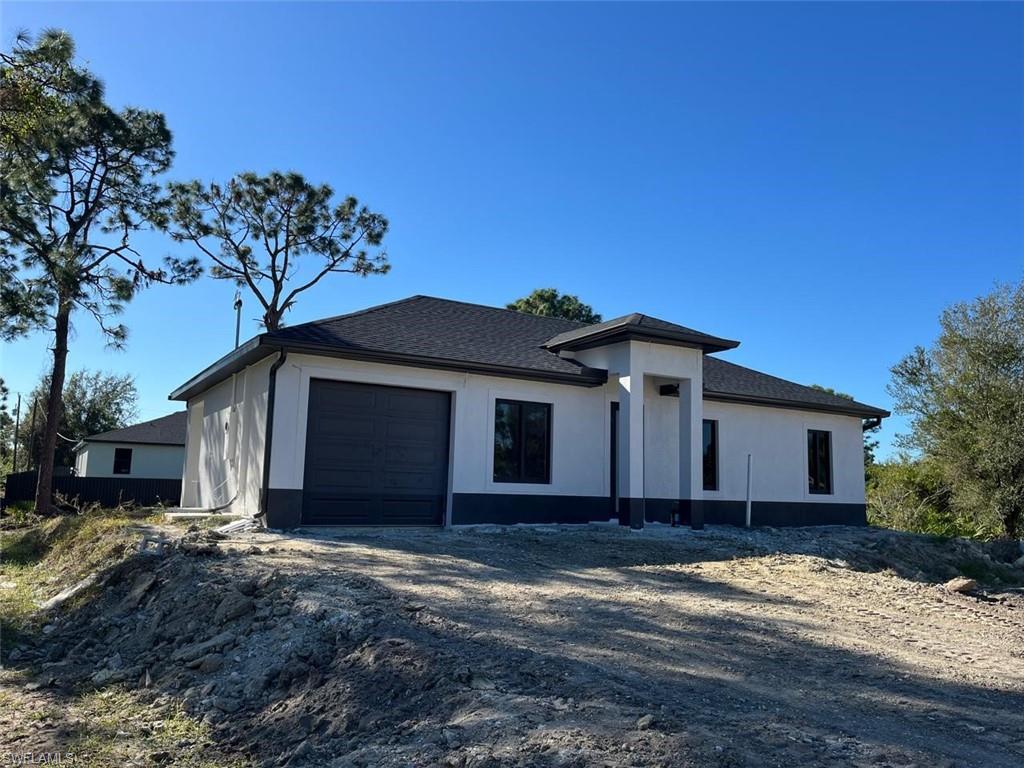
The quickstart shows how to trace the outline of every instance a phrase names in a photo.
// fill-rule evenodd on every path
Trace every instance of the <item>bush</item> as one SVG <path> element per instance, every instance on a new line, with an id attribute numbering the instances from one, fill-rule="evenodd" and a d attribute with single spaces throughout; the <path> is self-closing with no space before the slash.
<path id="1" fill-rule="evenodd" d="M 936 465 L 926 461 L 902 459 L 872 465 L 868 472 L 867 494 L 868 522 L 873 525 L 904 531 L 950 537 L 994 538 L 1000 535 L 1001 528 L 999 519 L 972 510 L 958 509 L 955 505 L 952 492 L 941 471 Z"/>

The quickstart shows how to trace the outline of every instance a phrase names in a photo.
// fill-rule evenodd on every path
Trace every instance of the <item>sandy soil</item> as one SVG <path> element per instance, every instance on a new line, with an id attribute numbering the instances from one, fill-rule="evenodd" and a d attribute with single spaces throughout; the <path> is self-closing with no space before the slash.
<path id="1" fill-rule="evenodd" d="M 241 619 L 225 666 L 204 677 L 168 662 L 153 667 L 156 702 L 179 701 L 211 727 L 210 739 L 225 756 L 246 756 L 264 765 L 645 766 L 1024 766 L 1024 594 L 1010 589 L 965 595 L 946 592 L 933 581 L 957 554 L 921 539 L 877 531 L 838 528 L 748 532 L 724 527 L 697 532 L 656 526 L 636 534 L 610 525 L 583 529 L 316 532 L 299 537 L 249 532 L 218 543 L 223 555 L 189 560 L 189 574 L 201 588 L 259 579 L 272 609 Z M 55 737 L 46 727 L 21 728 L 13 708 L 5 721 L 20 751 Z M 17 693 L 24 713 L 54 702 L 62 683 L 51 678 L 45 687 Z M 255 667 L 288 657 L 262 694 L 240 690 Z M 131 626 L 168 621 L 156 598 L 140 605 Z M 162 638 L 157 627 L 152 641 L 165 659 L 197 638 Z M 60 653 L 48 653 L 49 666 L 72 681 L 79 680 Z M 204 699 L 191 675 L 211 681 Z M 89 648 L 68 629 L 66 644 Z M 883 553 L 910 553 L 896 562 Z M 152 763 L 175 764 L 162 753 Z M 67 622 L 84 626 L 84 614 Z"/>

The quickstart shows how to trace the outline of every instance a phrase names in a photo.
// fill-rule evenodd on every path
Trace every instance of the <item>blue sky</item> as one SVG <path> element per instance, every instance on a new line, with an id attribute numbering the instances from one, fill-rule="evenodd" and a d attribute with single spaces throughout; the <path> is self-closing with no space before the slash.
<path id="1" fill-rule="evenodd" d="M 363 280 L 342 276 L 306 294 L 288 320 L 292 324 L 422 292 L 499 306 L 542 285 L 578 294 L 607 317 L 638 311 L 743 341 L 726 359 L 798 381 L 833 386 L 885 407 L 889 368 L 916 345 L 931 342 L 943 307 L 1024 275 L 1024 4 L 610 4 L 510 5 L 190 3 L 32 4 L 5 2 L 0 24 L 5 49 L 19 29 L 64 28 L 75 37 L 81 58 L 105 80 L 110 102 L 163 110 L 174 133 L 177 158 L 168 179 L 224 180 L 242 170 L 295 169 L 388 215 L 391 275 Z M 233 339 L 232 286 L 207 279 L 189 288 L 157 287 L 139 295 L 123 317 L 132 331 L 127 352 L 108 352 L 90 318 L 78 316 L 69 365 L 136 374 L 144 419 L 175 410 L 166 393 L 230 349 Z M 2 348 L 2 374 L 14 391 L 28 391 L 49 362 L 47 338 L 40 334 Z M 153 258 L 184 247 L 150 234 L 136 241 Z M 257 333 L 255 302 L 249 301 L 243 335 Z M 882 434 L 884 451 L 903 420 L 893 417 Z"/>

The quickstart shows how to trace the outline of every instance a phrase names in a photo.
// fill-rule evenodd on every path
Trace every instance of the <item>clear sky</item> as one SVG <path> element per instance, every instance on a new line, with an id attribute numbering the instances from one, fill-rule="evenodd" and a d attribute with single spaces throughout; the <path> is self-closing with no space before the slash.
<path id="1" fill-rule="evenodd" d="M 499 305 L 544 285 L 577 294 L 608 318 L 634 310 L 743 341 L 724 358 L 800 382 L 828 384 L 884 408 L 890 367 L 915 346 L 934 339 L 941 309 L 1024 275 L 1024 4 L 617 4 L 510 5 L 190 3 L 34 4 L 4 2 L 0 27 L 5 48 L 19 29 L 64 28 L 75 37 L 81 57 L 105 80 L 110 101 L 164 111 L 174 134 L 177 157 L 169 179 L 224 180 L 243 170 L 295 169 L 388 215 L 391 275 L 361 280 L 343 275 L 306 295 L 288 319 L 292 324 L 421 293 Z M 132 332 L 126 352 L 108 352 L 91 320 L 79 315 L 68 366 L 132 372 L 137 377 L 144 419 L 181 407 L 166 400 L 168 391 L 229 350 L 233 342 L 232 286 L 207 279 L 189 288 L 156 287 L 139 296 L 123 317 Z M 2 348 L 2 374 L 14 391 L 27 392 L 50 362 L 46 337 L 39 335 Z M 153 257 L 184 247 L 152 234 L 137 241 Z M 256 334 L 258 311 L 249 301 L 243 335 Z M 893 418 L 883 433 L 884 450 L 903 420 Z"/>

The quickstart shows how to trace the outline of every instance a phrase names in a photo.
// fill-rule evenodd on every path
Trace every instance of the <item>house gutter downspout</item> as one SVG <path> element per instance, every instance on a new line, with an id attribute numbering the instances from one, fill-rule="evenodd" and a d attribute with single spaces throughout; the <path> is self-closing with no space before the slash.
<path id="1" fill-rule="evenodd" d="M 267 400 L 267 417 L 265 435 L 259 517 L 266 528 L 267 525 L 267 513 L 271 458 L 276 388 L 276 379 L 277 373 L 284 363 L 287 356 L 287 350 L 283 347 L 279 347 L 279 358 L 272 364 L 269 373 Z"/>

